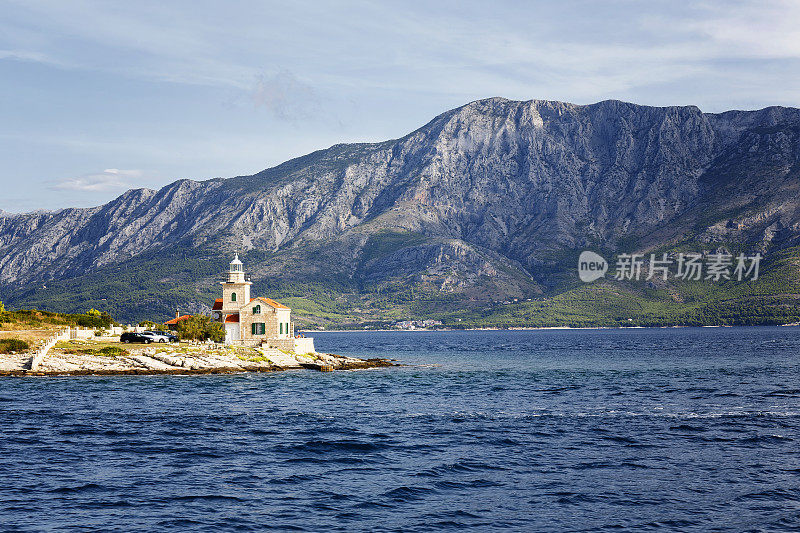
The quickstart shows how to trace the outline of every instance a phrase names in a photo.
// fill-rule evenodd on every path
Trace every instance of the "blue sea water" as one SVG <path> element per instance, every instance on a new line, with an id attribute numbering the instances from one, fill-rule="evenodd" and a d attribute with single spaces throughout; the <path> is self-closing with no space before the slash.
<path id="1" fill-rule="evenodd" d="M 316 333 L 317 349 L 356 356 L 395 358 L 409 366 L 334 373 L 303 371 L 242 375 L 3 378 L 0 387 L 0 529 L 7 531 L 68 530 L 95 531 L 360 531 L 504 530 L 527 531 L 675 530 L 680 531 L 787 531 L 800 529 L 800 328 L 752 328 L 559 331 Z"/>

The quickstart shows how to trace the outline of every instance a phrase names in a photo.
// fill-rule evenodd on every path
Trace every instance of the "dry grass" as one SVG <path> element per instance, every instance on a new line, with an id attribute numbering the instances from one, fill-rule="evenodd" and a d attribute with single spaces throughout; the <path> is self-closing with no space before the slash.
<path id="1" fill-rule="evenodd" d="M 17 321 L 15 322 L 3 322 L 0 328 L 0 332 L 27 330 L 40 330 L 53 332 L 64 328 L 65 326 L 61 325 L 47 324 L 41 324 L 35 328 L 31 328 L 31 324 Z"/>
<path id="2" fill-rule="evenodd" d="M 54 348 L 58 350 L 77 350 L 82 349 L 99 350 L 108 347 L 117 347 L 126 346 L 117 341 L 85 339 L 75 339 L 77 340 L 61 341 L 57 342 Z"/>
<path id="3" fill-rule="evenodd" d="M 53 335 L 58 328 L 52 329 L 22 329 L 8 330 L 4 329 L 0 330 L 0 338 L 18 338 L 27 342 L 33 346 L 33 345 L 44 342 L 47 339 Z"/>
<path id="4" fill-rule="evenodd" d="M 60 351 L 66 354 L 80 354 L 106 356 L 127 355 L 129 352 L 122 347 L 125 346 L 118 342 L 86 340 L 80 339 L 81 340 L 60 341 L 54 346 L 54 350 Z"/>

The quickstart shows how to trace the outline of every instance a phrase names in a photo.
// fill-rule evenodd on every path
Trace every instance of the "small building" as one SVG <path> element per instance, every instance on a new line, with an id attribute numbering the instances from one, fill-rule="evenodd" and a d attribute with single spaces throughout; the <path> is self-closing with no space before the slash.
<path id="1" fill-rule="evenodd" d="M 177 331 L 177 326 L 179 322 L 186 320 L 192 317 L 192 315 L 180 315 L 178 311 L 176 311 L 176 315 L 174 319 L 164 322 L 164 324 L 169 330 L 173 331 Z"/>
<path id="2" fill-rule="evenodd" d="M 222 298 L 216 299 L 212 308 L 212 318 L 224 324 L 226 344 L 252 346 L 264 345 L 270 347 L 293 351 L 297 353 L 305 353 L 314 352 L 313 339 L 295 337 L 290 308 L 267 297 L 251 297 L 250 292 L 251 282 L 245 278 L 243 266 L 237 254 L 229 266 L 227 280 L 222 282 Z"/>

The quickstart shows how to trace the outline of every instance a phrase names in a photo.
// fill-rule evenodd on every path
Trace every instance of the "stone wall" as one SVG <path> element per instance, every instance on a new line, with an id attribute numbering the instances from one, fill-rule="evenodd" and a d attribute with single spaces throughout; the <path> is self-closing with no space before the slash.
<path id="1" fill-rule="evenodd" d="M 95 329 L 73 328 L 66 328 L 69 335 L 68 339 L 86 339 L 95 338 Z"/>
<path id="2" fill-rule="evenodd" d="M 44 358 L 52 347 L 60 340 L 68 340 L 71 335 L 71 328 L 68 327 L 56 333 L 47 340 L 44 345 L 37 349 L 33 354 L 27 365 L 28 368 L 33 371 L 37 371 Z"/>
<path id="3" fill-rule="evenodd" d="M 314 343 L 313 338 L 307 337 L 309 338 L 292 338 L 268 339 L 263 341 L 263 345 L 269 348 L 275 348 L 300 354 L 315 353 Z"/>
<path id="4" fill-rule="evenodd" d="M 270 339 L 265 339 L 262 344 L 269 348 L 275 348 L 286 351 L 294 351 L 295 346 L 294 339 L 289 338 L 285 338 L 277 339 L 274 338 Z"/>
<path id="5" fill-rule="evenodd" d="M 294 343 L 294 349 L 293 351 L 297 354 L 315 353 L 314 340 L 310 337 L 305 337 L 301 338 L 297 338 L 293 339 Z"/>

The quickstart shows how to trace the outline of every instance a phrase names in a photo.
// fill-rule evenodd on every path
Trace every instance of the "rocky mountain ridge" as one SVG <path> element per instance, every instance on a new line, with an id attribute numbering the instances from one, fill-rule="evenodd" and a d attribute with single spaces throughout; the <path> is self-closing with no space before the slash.
<path id="1" fill-rule="evenodd" d="M 353 281 L 359 290 L 399 280 L 421 283 L 471 299 L 479 292 L 495 292 L 499 298 L 545 294 L 560 283 L 572 252 L 584 248 L 614 251 L 657 248 L 689 238 L 705 244 L 735 240 L 747 248 L 767 252 L 797 245 L 800 234 L 799 176 L 800 140 L 800 109 L 778 107 L 710 114 L 693 107 L 647 107 L 611 100 L 585 106 L 541 100 L 521 102 L 492 97 L 444 113 L 401 139 L 370 144 L 336 145 L 249 176 L 198 182 L 183 179 L 158 190 L 134 189 L 102 207 L 0 217 L 0 295 L 21 299 L 20 285 L 76 278 L 178 246 L 222 257 L 234 249 L 254 253 L 253 279 L 324 280 L 335 277 Z"/>

